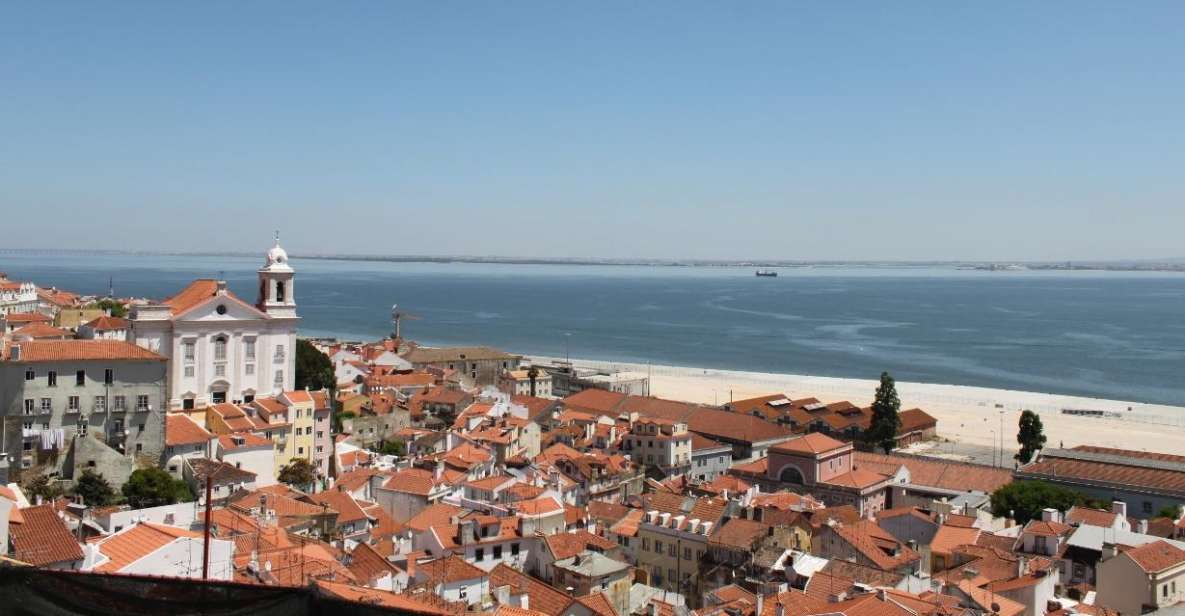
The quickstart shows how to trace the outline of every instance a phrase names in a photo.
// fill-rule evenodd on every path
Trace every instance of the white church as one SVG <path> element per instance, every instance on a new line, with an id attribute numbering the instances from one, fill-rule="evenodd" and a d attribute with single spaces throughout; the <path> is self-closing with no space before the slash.
<path id="1" fill-rule="evenodd" d="M 136 306 L 131 313 L 132 333 L 136 344 L 169 358 L 168 385 L 170 410 L 198 408 L 222 402 L 244 402 L 294 389 L 296 332 L 298 320 L 294 294 L 294 273 L 277 235 L 275 245 L 267 252 L 264 266 L 258 270 L 259 296 L 254 307 L 227 290 L 225 280 L 197 279 L 175 295 L 160 303 Z"/>

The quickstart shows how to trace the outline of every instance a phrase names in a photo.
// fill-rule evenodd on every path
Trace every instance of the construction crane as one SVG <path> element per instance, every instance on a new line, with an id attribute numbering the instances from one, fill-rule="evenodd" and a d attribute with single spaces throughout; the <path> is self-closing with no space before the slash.
<path id="1" fill-rule="evenodd" d="M 405 319 L 410 320 L 418 320 L 422 318 L 418 316 L 401 312 L 398 309 L 398 304 L 393 304 L 391 308 L 391 316 L 394 326 L 394 336 L 397 340 L 401 338 L 401 321 Z"/>

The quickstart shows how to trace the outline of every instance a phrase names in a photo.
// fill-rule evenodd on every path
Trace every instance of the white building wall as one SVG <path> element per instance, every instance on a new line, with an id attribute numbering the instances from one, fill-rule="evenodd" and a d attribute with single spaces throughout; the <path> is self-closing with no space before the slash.
<path id="1" fill-rule="evenodd" d="M 269 447 L 246 447 L 222 451 L 219 455 L 221 460 L 242 469 L 256 474 L 256 487 L 260 488 L 276 484 L 276 476 L 275 459 L 273 448 Z"/>

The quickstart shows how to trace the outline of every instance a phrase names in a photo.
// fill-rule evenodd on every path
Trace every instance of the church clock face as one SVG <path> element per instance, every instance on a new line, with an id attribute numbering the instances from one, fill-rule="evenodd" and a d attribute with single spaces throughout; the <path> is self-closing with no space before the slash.
<path id="1" fill-rule="evenodd" d="M 225 315 L 227 311 L 227 307 L 223 304 L 219 304 L 216 308 L 216 313 L 220 315 Z"/>

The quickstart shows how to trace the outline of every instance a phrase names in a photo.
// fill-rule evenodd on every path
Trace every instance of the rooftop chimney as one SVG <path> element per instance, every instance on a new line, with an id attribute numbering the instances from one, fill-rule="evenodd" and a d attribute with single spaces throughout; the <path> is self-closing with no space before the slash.
<path id="1" fill-rule="evenodd" d="M 1053 522 L 1060 522 L 1060 513 L 1057 509 L 1053 508 L 1046 508 L 1042 510 L 1042 521 Z"/>
<path id="2" fill-rule="evenodd" d="M 1126 502 L 1117 500 L 1112 502 L 1111 511 L 1119 516 L 1126 518 L 1127 516 L 1127 511 Z"/>
<path id="3" fill-rule="evenodd" d="M 224 280 L 216 280 L 216 295 L 225 295 L 227 291 L 227 282 Z"/>

